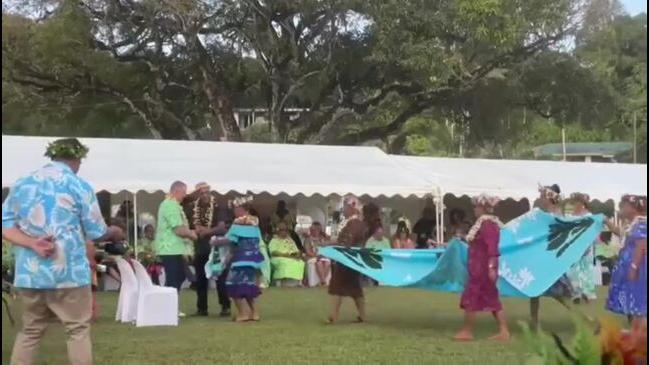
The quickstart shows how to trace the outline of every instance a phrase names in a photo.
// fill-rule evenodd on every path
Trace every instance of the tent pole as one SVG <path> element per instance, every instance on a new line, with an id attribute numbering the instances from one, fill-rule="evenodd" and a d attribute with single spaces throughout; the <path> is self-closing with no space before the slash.
<path id="1" fill-rule="evenodd" d="M 439 238 L 438 242 L 439 244 L 444 243 L 445 223 L 445 208 L 444 199 L 445 195 L 441 190 L 440 192 L 440 224 L 438 224 Z"/>
<path id="2" fill-rule="evenodd" d="M 136 260 L 138 260 L 138 234 L 139 236 L 137 219 L 138 215 L 137 210 L 138 212 L 137 203 L 137 191 L 133 193 L 133 212 L 134 218 L 133 216 L 134 234 L 134 255 Z"/>

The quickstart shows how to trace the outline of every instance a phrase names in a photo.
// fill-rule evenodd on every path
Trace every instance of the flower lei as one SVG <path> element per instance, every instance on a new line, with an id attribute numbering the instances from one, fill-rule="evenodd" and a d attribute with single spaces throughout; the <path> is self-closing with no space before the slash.
<path id="1" fill-rule="evenodd" d="M 343 230 L 347 225 L 350 222 L 356 219 L 360 219 L 358 215 L 353 215 L 352 217 L 346 218 L 341 222 L 339 232 Z"/>
<path id="2" fill-rule="evenodd" d="M 205 215 L 201 215 L 200 204 L 200 199 L 198 199 L 194 202 L 193 213 L 193 220 L 194 226 L 201 226 L 209 228 L 212 224 L 213 220 L 214 206 L 214 197 L 210 196 L 209 204 Z"/>
<path id="3" fill-rule="evenodd" d="M 243 225 L 247 225 L 258 226 L 259 222 L 259 220 L 257 217 L 249 215 L 245 215 L 237 218 L 234 220 L 234 224 Z"/>
<path id="4" fill-rule="evenodd" d="M 466 236 L 466 241 L 470 243 L 474 240 L 482 225 L 485 221 L 490 221 L 496 224 L 502 228 L 503 224 L 499 219 L 499 218 L 493 215 L 483 215 L 478 218 L 474 225 L 471 228 Z"/>

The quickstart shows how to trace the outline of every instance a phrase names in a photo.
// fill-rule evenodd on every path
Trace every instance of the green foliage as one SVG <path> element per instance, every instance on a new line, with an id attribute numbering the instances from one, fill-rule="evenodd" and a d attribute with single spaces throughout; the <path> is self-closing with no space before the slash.
<path id="1" fill-rule="evenodd" d="M 571 344 L 567 345 L 557 334 L 549 335 L 541 331 L 536 333 L 530 330 L 529 326 L 524 322 L 519 323 L 522 330 L 523 336 L 528 349 L 531 353 L 525 364 L 530 365 L 542 364 L 545 365 L 597 365 L 601 364 L 602 352 L 600 342 L 594 330 L 583 321 L 574 317 L 575 331 Z"/>

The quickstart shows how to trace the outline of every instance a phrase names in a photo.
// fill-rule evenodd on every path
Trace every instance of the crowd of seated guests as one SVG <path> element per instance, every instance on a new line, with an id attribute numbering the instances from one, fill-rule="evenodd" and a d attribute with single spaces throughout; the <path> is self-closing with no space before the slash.
<path id="1" fill-rule="evenodd" d="M 319 222 L 314 222 L 306 232 L 296 232 L 296 218 L 289 210 L 285 201 L 279 200 L 274 211 L 270 216 L 255 215 L 261 219 L 259 224 L 267 255 L 270 259 L 271 285 L 283 287 L 293 287 L 307 285 L 327 285 L 331 272 L 331 260 L 317 255 L 318 249 L 333 243 L 332 239 L 325 232 L 323 225 Z M 428 203 L 411 231 L 407 220 L 399 219 L 393 236 L 389 236 L 381 220 L 380 209 L 375 203 L 368 203 L 363 208 L 363 216 L 367 229 L 365 247 L 375 249 L 408 249 L 437 247 L 435 240 L 437 225 L 433 208 Z M 159 284 L 163 271 L 154 251 L 155 233 L 155 221 L 143 225 L 140 232 L 136 257 L 146 266 L 154 283 Z M 447 239 L 464 236 L 469 226 L 463 211 L 456 209 L 450 212 Z M 117 213 L 112 219 L 113 223 L 124 227 L 129 234 L 129 240 L 134 233 L 127 223 L 133 219 L 133 209 L 129 200 L 121 204 Z M 109 254 L 97 254 L 97 263 L 108 263 L 107 273 L 119 281 L 119 274 L 113 264 Z M 187 258 L 187 275 L 191 278 L 190 262 L 192 258 Z M 133 257 L 136 253 L 130 249 L 125 257 Z M 307 275 L 318 276 L 308 280 Z"/>

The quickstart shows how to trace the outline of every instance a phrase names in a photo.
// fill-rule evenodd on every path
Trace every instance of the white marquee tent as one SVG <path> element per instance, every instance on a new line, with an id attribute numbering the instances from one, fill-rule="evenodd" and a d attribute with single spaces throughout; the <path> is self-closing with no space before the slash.
<path id="1" fill-rule="evenodd" d="M 318 194 L 323 196 L 348 194 L 376 196 L 412 196 L 422 197 L 435 191 L 435 186 L 431 181 L 401 166 L 376 147 L 359 147 L 271 144 L 154 140 L 80 138 L 91 149 L 81 168 L 80 175 L 91 183 L 95 189 L 115 193 L 125 190 L 130 192 L 145 191 L 149 192 L 166 191 L 174 180 L 180 179 L 192 186 L 199 182 L 206 181 L 216 190 L 222 192 L 285 194 L 292 196 L 300 194 L 307 196 Z M 2 136 L 2 187 L 9 187 L 19 178 L 47 162 L 43 154 L 48 143 L 56 139 L 51 137 Z"/>
<path id="2" fill-rule="evenodd" d="M 397 156 L 393 155 L 392 158 L 401 165 L 430 180 L 434 180 L 444 194 L 452 194 L 457 196 L 466 195 L 470 196 L 482 193 L 488 193 L 502 198 L 527 199 L 532 203 L 538 196 L 538 185 L 558 184 L 564 193 L 583 192 L 600 201 L 617 200 L 625 193 L 647 195 L 647 166 L 628 164 L 514 160 L 496 160 Z"/>

